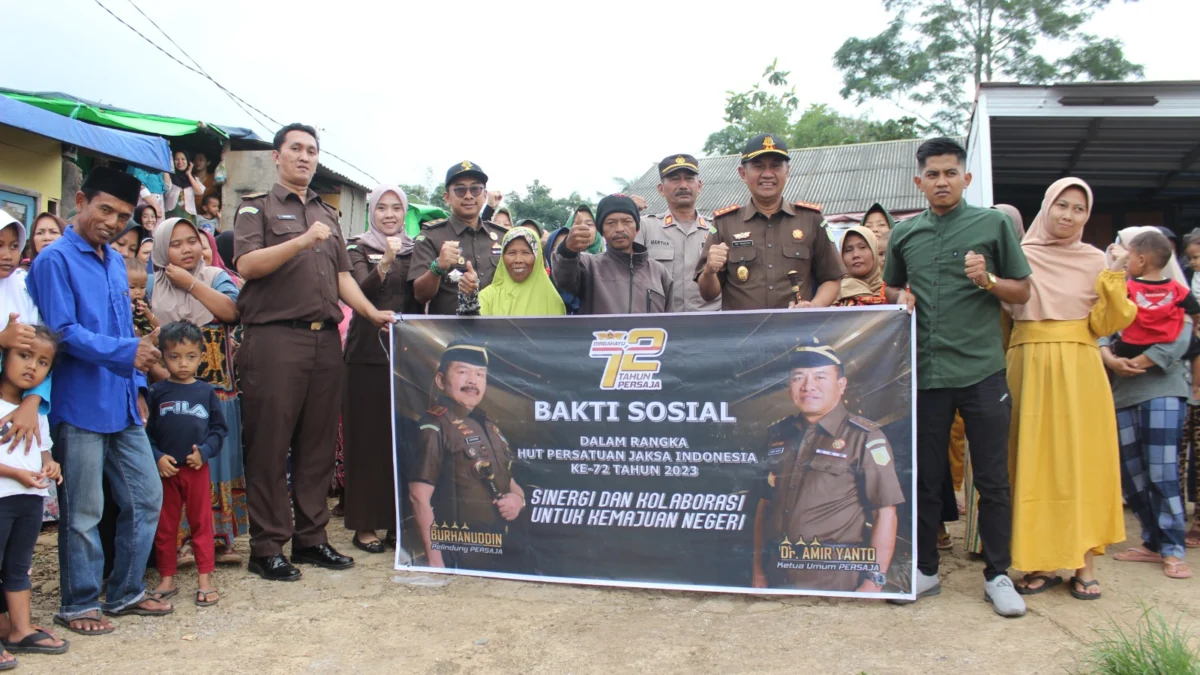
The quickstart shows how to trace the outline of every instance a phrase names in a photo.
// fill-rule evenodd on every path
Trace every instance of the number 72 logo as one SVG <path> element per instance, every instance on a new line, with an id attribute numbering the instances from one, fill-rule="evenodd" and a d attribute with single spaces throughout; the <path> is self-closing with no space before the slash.
<path id="1" fill-rule="evenodd" d="M 629 331 L 602 331 L 593 333 L 594 339 L 589 352 L 589 358 L 607 359 L 600 386 L 602 390 L 660 390 L 663 383 L 653 377 L 661 370 L 661 363 L 658 359 L 664 352 L 668 337 L 667 331 L 660 328 L 637 328 Z"/>

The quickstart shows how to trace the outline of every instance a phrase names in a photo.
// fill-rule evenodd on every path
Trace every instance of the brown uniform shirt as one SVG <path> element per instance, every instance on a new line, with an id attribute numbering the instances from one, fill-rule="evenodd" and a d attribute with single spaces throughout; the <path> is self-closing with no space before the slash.
<path id="1" fill-rule="evenodd" d="M 869 546 L 869 535 L 865 529 L 868 511 L 904 503 L 904 498 L 895 469 L 894 456 L 885 435 L 874 422 L 851 415 L 840 405 L 813 425 L 799 415 L 784 419 L 770 428 L 767 455 L 767 485 L 762 498 L 769 500 L 765 513 L 764 544 L 770 552 L 766 572 L 773 585 L 834 590 L 854 590 L 863 578 L 862 572 L 778 568 L 780 543 L 786 540 L 798 546 L 797 551 L 816 540 L 823 545 L 842 544 L 856 546 Z"/>
<path id="2" fill-rule="evenodd" d="M 846 275 L 840 254 L 830 238 L 820 209 L 807 203 L 783 201 L 781 210 L 768 218 L 759 212 L 752 202 L 743 206 L 717 210 L 703 251 L 693 273 L 697 279 L 707 263 L 709 247 L 724 242 L 729 248 L 727 266 L 718 275 L 722 290 L 722 310 L 785 309 L 795 297 L 787 272 L 795 270 L 803 299 L 811 301 L 820 283 L 839 280 Z"/>
<path id="3" fill-rule="evenodd" d="M 381 279 L 377 269 L 384 253 L 368 247 L 352 237 L 347 246 L 347 254 L 351 264 L 351 272 L 366 297 L 378 309 L 410 314 L 422 312 L 422 308 L 416 305 L 408 275 L 412 255 L 397 256 L 385 279 Z M 388 340 L 386 332 L 381 333 L 375 325 L 355 313 L 349 326 L 344 353 L 346 363 L 371 364 L 388 364 L 388 357 L 380 342 Z"/>
<path id="4" fill-rule="evenodd" d="M 479 291 L 487 287 L 492 280 L 496 268 L 501 262 L 502 252 L 500 241 L 507 230 L 489 221 L 482 221 L 479 228 L 473 229 L 453 214 L 447 219 L 423 223 L 421 233 L 416 237 L 408 279 L 414 282 L 430 270 L 430 263 L 437 259 L 445 242 L 457 241 L 460 245 L 462 264 L 451 267 L 465 273 L 467 262 L 471 262 L 479 277 Z M 429 302 L 428 314 L 456 315 L 458 306 L 458 282 L 450 280 L 450 274 L 442 274 L 437 295 Z"/>
<path id="5" fill-rule="evenodd" d="M 331 228 L 333 236 L 301 252 L 266 277 L 245 281 L 237 304 L 243 325 L 264 324 L 281 321 L 341 321 L 343 315 L 339 306 L 338 273 L 351 270 L 338 220 L 338 211 L 323 202 L 317 193 L 309 189 L 304 200 L 280 184 L 275 184 L 269 192 L 244 197 L 235 219 L 234 266 L 239 258 L 248 253 L 280 244 L 300 236 L 319 220 Z"/>
<path id="6" fill-rule="evenodd" d="M 502 532 L 506 523 L 497 512 L 490 489 L 473 471 L 475 463 L 482 460 L 489 461 L 494 475 L 494 483 L 502 494 L 510 491 L 512 454 L 508 444 L 496 425 L 479 408 L 468 414 L 450 399 L 443 398 L 419 419 L 420 428 L 412 479 L 435 486 L 431 504 L 437 525 L 467 525 L 472 529 Z"/>

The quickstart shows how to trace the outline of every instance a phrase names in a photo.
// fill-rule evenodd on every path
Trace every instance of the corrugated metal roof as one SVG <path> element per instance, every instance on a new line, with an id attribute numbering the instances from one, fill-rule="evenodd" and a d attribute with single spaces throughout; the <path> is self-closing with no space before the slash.
<path id="1" fill-rule="evenodd" d="M 924 139 L 905 140 L 790 150 L 791 165 L 789 179 L 784 191 L 785 199 L 820 203 L 827 217 L 848 213 L 861 213 L 877 202 L 894 211 L 920 211 L 928 205 L 913 183 L 916 150 Z M 740 162 L 740 155 L 727 155 L 699 159 L 700 174 L 704 184 L 697 206 L 699 212 L 706 214 L 724 206 L 749 201 L 749 191 L 736 172 Z M 628 192 L 646 199 L 650 213 L 666 211 L 666 201 L 658 194 L 659 176 L 655 165 L 629 187 Z"/>

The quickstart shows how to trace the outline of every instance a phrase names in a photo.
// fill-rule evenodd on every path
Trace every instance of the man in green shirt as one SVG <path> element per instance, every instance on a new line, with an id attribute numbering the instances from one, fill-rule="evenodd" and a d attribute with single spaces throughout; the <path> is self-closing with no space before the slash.
<path id="1" fill-rule="evenodd" d="M 913 180 L 929 201 L 930 208 L 896 227 L 890 238 L 883 278 L 889 289 L 897 289 L 894 300 L 917 310 L 917 447 L 918 509 L 916 590 L 919 597 L 939 593 L 937 539 L 950 433 L 956 411 L 963 417 L 970 448 L 975 484 L 980 497 L 980 528 L 985 564 L 985 597 L 1002 616 L 1022 616 L 1026 607 L 1006 573 L 1010 564 L 1011 502 L 1008 472 L 1008 439 L 1011 410 L 1000 331 L 1001 303 L 1024 304 L 1030 298 L 1029 267 L 1014 232 L 1002 212 L 968 205 L 961 197 L 972 176 L 965 169 L 966 151 L 950 138 L 936 138 L 922 144 L 917 152 L 919 175 Z"/>

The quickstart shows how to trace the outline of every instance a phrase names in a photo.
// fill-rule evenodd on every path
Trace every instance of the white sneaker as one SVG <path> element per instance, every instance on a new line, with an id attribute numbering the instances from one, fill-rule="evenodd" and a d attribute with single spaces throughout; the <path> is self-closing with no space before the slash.
<path id="1" fill-rule="evenodd" d="M 938 575 L 926 575 L 917 569 L 915 580 L 916 584 L 916 599 L 912 600 L 906 599 L 888 599 L 887 602 L 892 604 L 903 605 L 911 604 L 923 597 L 929 595 L 936 595 L 940 593 L 940 580 Z"/>
<path id="2" fill-rule="evenodd" d="M 994 611 L 1001 616 L 1010 618 L 1021 617 L 1026 613 L 1026 606 L 1022 597 L 1018 594 L 1012 581 L 1007 575 L 1000 575 L 991 581 L 985 582 L 985 600 L 993 605 Z"/>

